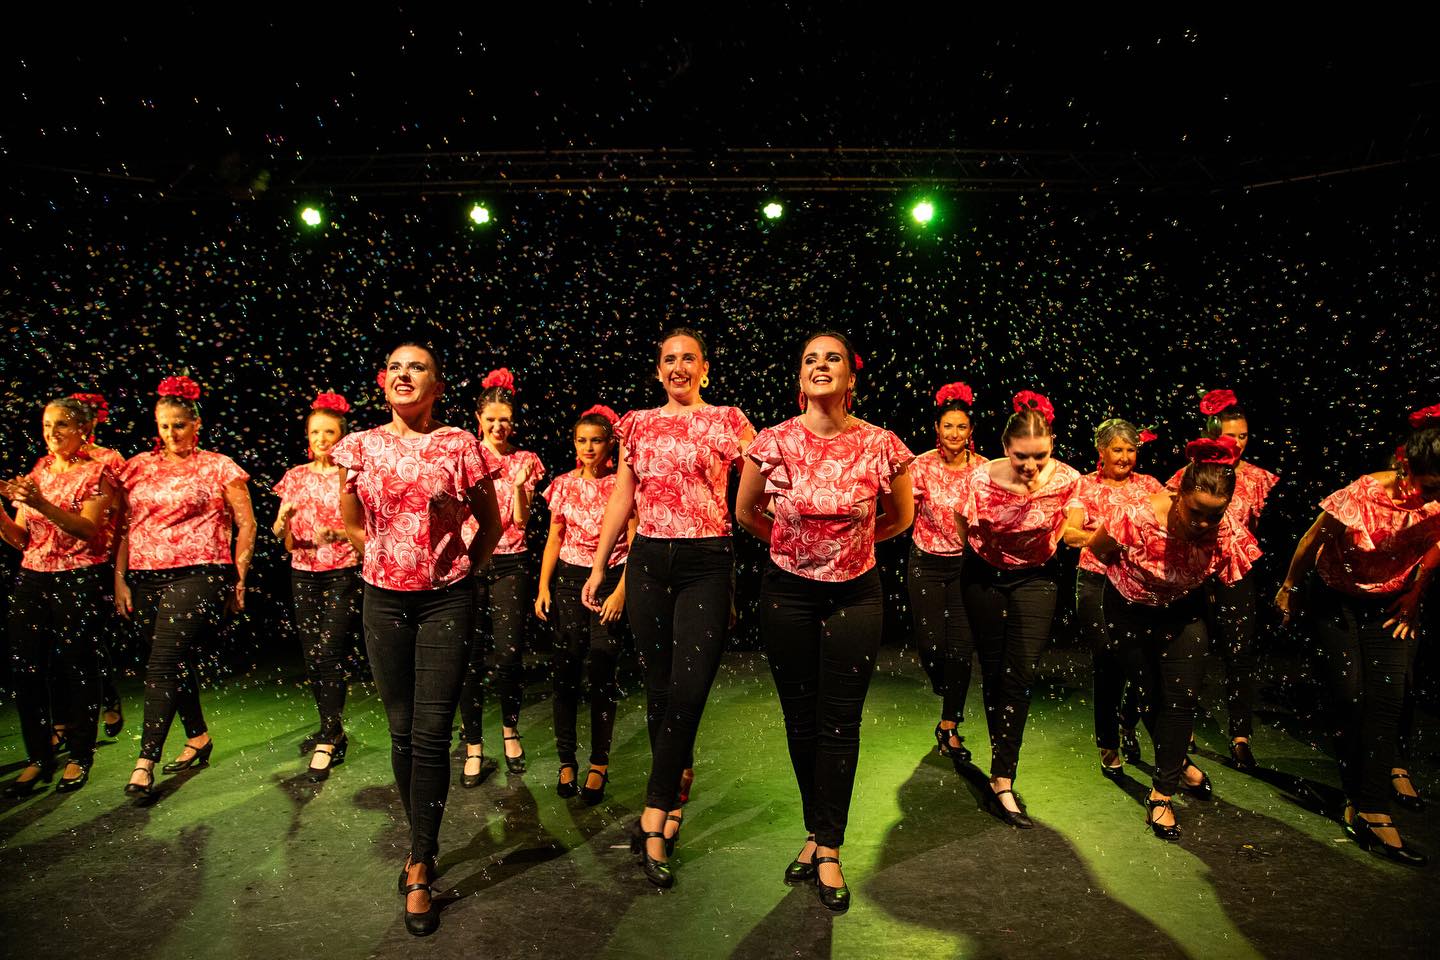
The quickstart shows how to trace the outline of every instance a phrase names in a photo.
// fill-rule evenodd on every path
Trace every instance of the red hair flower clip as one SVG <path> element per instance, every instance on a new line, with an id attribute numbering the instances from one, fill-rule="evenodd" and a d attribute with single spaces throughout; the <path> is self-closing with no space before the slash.
<path id="1" fill-rule="evenodd" d="M 1213 416 L 1230 407 L 1237 405 L 1238 401 L 1232 390 L 1213 390 L 1206 393 L 1201 399 L 1199 405 L 1200 411 L 1207 416 Z"/>
<path id="2" fill-rule="evenodd" d="M 515 380 L 508 368 L 498 368 L 488 373 L 482 381 L 482 389 L 487 389 L 498 387 L 513 393 L 515 389 Z"/>
<path id="3" fill-rule="evenodd" d="M 600 416 L 606 420 L 613 426 L 618 422 L 618 416 L 612 408 L 602 404 L 596 404 L 584 411 L 581 415 L 583 417 L 594 415 Z"/>
<path id="4" fill-rule="evenodd" d="M 1234 439 L 1228 436 L 1221 436 L 1217 438 L 1204 437 L 1190 441 L 1185 448 L 1185 457 L 1195 463 L 1209 463 L 1235 467 L 1240 458 L 1239 446 Z"/>
<path id="5" fill-rule="evenodd" d="M 1409 415 L 1408 420 L 1411 427 L 1415 429 L 1420 429 L 1432 424 L 1440 424 L 1440 403 L 1414 411 Z"/>
<path id="6" fill-rule="evenodd" d="M 857 351 L 854 355 L 854 369 L 857 371 L 863 370 L 864 366 L 863 358 Z"/>
<path id="7" fill-rule="evenodd" d="M 157 392 L 161 396 L 179 397 L 187 401 L 196 401 L 200 396 L 201 392 L 199 387 L 189 376 L 170 376 L 163 379 L 159 385 Z"/>
<path id="8" fill-rule="evenodd" d="M 387 370 L 382 369 L 377 372 L 377 385 L 383 390 L 386 385 Z"/>
<path id="9" fill-rule="evenodd" d="M 962 382 L 954 382 L 945 385 L 938 389 L 935 395 L 936 406 L 941 406 L 953 400 L 958 400 L 968 406 L 973 405 L 973 392 L 971 387 Z"/>
<path id="10" fill-rule="evenodd" d="M 340 394 L 328 391 L 319 393 L 312 403 L 312 410 L 324 410 L 342 414 L 350 412 L 351 407 L 347 400 Z"/>
<path id="11" fill-rule="evenodd" d="M 106 422 L 108 418 L 108 404 L 103 395 L 96 393 L 72 393 L 71 397 L 91 407 L 95 412 L 95 420 L 97 424 Z"/>
<path id="12" fill-rule="evenodd" d="M 1043 395 L 1031 390 L 1024 390 L 1016 394 L 1011 402 L 1015 413 L 1021 413 L 1028 409 L 1032 409 L 1041 413 L 1047 424 L 1053 423 L 1055 416 L 1054 408 L 1050 401 Z"/>
<path id="13" fill-rule="evenodd" d="M 1158 440 L 1158 434 L 1148 428 L 1140 430 L 1138 436 L 1138 440 L 1141 445 Z"/>

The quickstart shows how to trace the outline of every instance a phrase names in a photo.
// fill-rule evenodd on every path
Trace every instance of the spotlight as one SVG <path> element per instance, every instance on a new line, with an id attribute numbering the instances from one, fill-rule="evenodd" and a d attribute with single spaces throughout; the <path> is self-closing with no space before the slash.
<path id="1" fill-rule="evenodd" d="M 306 226 L 312 228 L 319 227 L 322 223 L 324 218 L 322 212 L 319 208 L 312 206 L 305 206 L 299 213 L 299 219 Z"/>
<path id="2" fill-rule="evenodd" d="M 783 215 L 784 209 L 782 204 L 776 201 L 770 201 L 762 208 L 762 212 L 766 219 L 771 220 L 777 220 Z"/>
<path id="3" fill-rule="evenodd" d="M 931 222 L 935 214 L 935 210 L 933 204 L 927 200 L 921 200 L 914 205 L 911 210 L 911 214 L 914 220 L 919 224 L 923 226 Z"/>
<path id="4" fill-rule="evenodd" d="M 468 214 L 470 220 L 476 225 L 483 225 L 488 224 L 491 220 L 491 213 L 484 204 L 477 202 L 472 205 Z"/>

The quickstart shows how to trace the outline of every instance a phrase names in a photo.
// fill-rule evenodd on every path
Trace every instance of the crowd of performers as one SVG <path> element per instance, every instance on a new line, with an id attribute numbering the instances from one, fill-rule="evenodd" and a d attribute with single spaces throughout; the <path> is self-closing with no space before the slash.
<path id="1" fill-rule="evenodd" d="M 1233 393 L 1217 389 L 1203 398 L 1204 434 L 1186 446 L 1187 464 L 1164 484 L 1136 469 L 1147 432 L 1116 418 L 1095 428 L 1096 468 L 1084 473 L 1052 456 L 1055 410 L 1041 394 L 1017 393 L 994 460 L 975 452 L 969 385 L 945 384 L 934 396 L 935 447 L 916 457 L 896 435 L 850 413 L 863 362 L 842 333 L 818 333 L 800 344 L 796 417 L 757 432 L 741 410 L 704 401 L 710 364 L 702 335 L 683 327 L 663 336 L 654 369 L 665 403 L 621 416 L 598 404 L 574 421 L 575 467 L 551 479 L 536 454 L 514 447 L 515 381 L 505 369 L 487 376 L 475 410 L 479 436 L 433 417 L 445 380 L 440 356 L 418 343 L 397 346 L 378 377 L 393 417 L 374 429 L 349 431 L 345 398 L 322 392 L 305 420 L 311 459 L 283 474 L 273 531 L 291 554 L 294 615 L 320 725 L 301 746 L 311 780 L 322 781 L 346 758 L 347 644 L 358 622 L 388 720 L 394 778 L 410 825 L 410 852 L 398 881 L 408 929 L 423 936 L 439 924 L 431 896 L 457 711 L 464 749 L 461 786 L 477 787 L 503 763 L 513 775 L 527 769 L 520 733 L 523 642 L 530 612 L 551 627 L 557 794 L 595 805 L 605 796 L 626 626 L 643 663 L 651 768 L 630 844 L 647 879 L 667 888 L 693 774 L 696 736 L 734 614 L 734 555 L 727 485 L 738 468 L 733 521 L 770 548 L 760 587 L 760 633 L 780 704 L 803 816 L 804 845 L 783 873 L 786 883 L 812 883 L 825 907 L 843 911 L 850 900 L 840 863 L 857 763 L 863 706 L 881 642 L 882 596 L 874 545 L 913 528 L 908 581 L 918 652 L 939 704 L 937 750 L 960 763 L 973 758 L 959 730 L 977 656 L 989 743 L 990 811 L 1017 829 L 1034 826 L 1015 786 L 1037 663 L 1053 632 L 1061 544 L 1080 550 L 1075 614 L 1094 656 L 1094 733 L 1101 774 L 1113 778 L 1141 753 L 1135 727 L 1143 723 L 1155 748 L 1146 822 L 1160 839 L 1180 839 L 1172 797 L 1182 791 L 1208 800 L 1213 786 L 1189 754 L 1210 639 L 1224 655 L 1232 764 L 1253 770 L 1257 522 L 1277 476 L 1244 460 L 1249 424 Z M 163 774 L 207 766 L 215 749 L 201 706 L 196 664 L 224 613 L 243 609 L 256 532 L 245 470 L 200 443 L 199 387 L 184 376 L 160 383 L 154 448 L 127 459 L 93 442 L 107 407 L 95 394 L 55 398 L 42 411 L 46 456 L 0 489 L 16 513 L 0 512 L 0 536 L 23 554 L 8 621 L 12 673 L 28 763 L 4 794 L 24 797 L 59 774 L 59 792 L 86 785 L 100 723 L 112 738 L 124 725 L 108 643 L 108 608 L 137 624 L 147 651 L 139 758 L 124 792 L 142 802 L 151 797 L 170 725 L 178 713 L 187 739 Z M 1325 664 L 1349 834 L 1366 849 L 1402 863 L 1424 864 L 1390 819 L 1391 805 L 1422 806 L 1395 753 L 1421 595 L 1440 558 L 1440 405 L 1413 413 L 1391 469 L 1364 475 L 1322 500 L 1318 518 L 1300 540 L 1274 602 L 1286 621 L 1302 613 Z M 548 504 L 549 534 L 535 581 L 524 537 L 538 491 Z M 486 756 L 481 719 L 487 690 L 500 698 L 502 756 Z M 576 715 L 589 686 L 590 754 L 581 775 Z"/>

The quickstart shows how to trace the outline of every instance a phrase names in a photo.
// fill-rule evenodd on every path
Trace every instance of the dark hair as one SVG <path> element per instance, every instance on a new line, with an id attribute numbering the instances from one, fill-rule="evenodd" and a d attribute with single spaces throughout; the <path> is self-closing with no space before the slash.
<path id="1" fill-rule="evenodd" d="M 88 404 L 74 397 L 64 396 L 49 400 L 45 406 L 56 406 L 66 411 L 67 415 L 75 419 L 80 426 L 89 423 L 96 418 L 95 409 Z"/>
<path id="2" fill-rule="evenodd" d="M 687 326 L 677 326 L 664 332 L 657 343 L 657 364 L 661 358 L 659 355 L 667 341 L 675 337 L 687 337 L 692 339 L 699 345 L 701 361 L 708 361 L 708 350 L 705 340 L 699 331 Z"/>
<path id="3" fill-rule="evenodd" d="M 1028 408 L 1011 414 L 1007 420 L 1001 435 L 1002 445 L 1008 449 L 1013 439 L 1039 437 L 1052 439 L 1054 435 L 1050 424 L 1039 409 Z"/>
<path id="4" fill-rule="evenodd" d="M 347 419 L 345 415 L 336 410 L 323 407 L 313 407 L 306 415 L 304 423 L 306 432 L 308 433 L 310 419 L 317 414 L 321 414 L 326 415 L 335 419 L 339 422 L 342 436 L 349 432 Z"/>
<path id="5" fill-rule="evenodd" d="M 1097 449 L 1106 447 L 1118 436 L 1123 438 L 1130 445 L 1138 447 L 1140 443 L 1138 430 L 1133 424 L 1121 418 L 1111 418 L 1104 421 L 1095 428 L 1094 440 Z"/>
<path id="6" fill-rule="evenodd" d="M 972 418 L 972 409 L 970 404 L 956 396 L 935 407 L 935 420 L 937 424 L 948 412 L 961 412 L 965 414 L 967 419 Z"/>
<path id="7" fill-rule="evenodd" d="M 593 426 L 601 428 L 604 432 L 605 442 L 613 442 L 615 438 L 614 426 L 608 418 L 598 413 L 586 413 L 578 417 L 573 426 L 572 432 L 576 431 L 583 426 Z"/>
<path id="8" fill-rule="evenodd" d="M 846 361 L 851 373 L 856 373 L 856 354 L 853 346 L 847 337 L 842 333 L 832 330 L 819 330 L 807 336 L 801 345 L 799 355 L 799 362 L 803 364 L 805 354 L 810 344 L 822 337 L 829 337 L 840 342 L 846 357 Z"/>
<path id="9" fill-rule="evenodd" d="M 1236 471 L 1233 465 L 1217 463 L 1204 463 L 1192 461 L 1184 468 L 1180 483 L 1180 492 L 1187 494 L 1198 490 L 1229 501 L 1233 496 L 1236 480 Z"/>
<path id="10" fill-rule="evenodd" d="M 513 413 L 515 402 L 515 392 L 505 387 L 497 385 L 485 389 L 477 396 L 476 409 L 477 413 L 482 412 L 489 403 L 499 403 L 510 407 Z"/>
<path id="11" fill-rule="evenodd" d="M 179 408 L 185 411 L 194 419 L 199 419 L 199 408 L 198 401 L 192 401 L 176 395 L 161 395 L 157 398 L 156 406 L 167 406 Z"/>
<path id="12" fill-rule="evenodd" d="M 1411 475 L 1440 475 L 1440 425 L 1429 425 L 1410 429 L 1401 446 Z"/>
<path id="13" fill-rule="evenodd" d="M 1222 433 L 1223 423 L 1235 420 L 1249 420 L 1242 406 L 1237 402 L 1226 407 L 1214 414 L 1209 416 L 1206 422 L 1206 434 L 1212 438 L 1219 437 Z"/>
<path id="14" fill-rule="evenodd" d="M 405 347 L 412 347 L 424 350 L 429 356 L 432 362 L 437 380 L 444 382 L 443 362 L 437 351 L 429 344 L 416 341 L 404 341 L 391 348 L 386 355 L 386 364 L 388 368 L 389 358 L 398 350 Z"/>

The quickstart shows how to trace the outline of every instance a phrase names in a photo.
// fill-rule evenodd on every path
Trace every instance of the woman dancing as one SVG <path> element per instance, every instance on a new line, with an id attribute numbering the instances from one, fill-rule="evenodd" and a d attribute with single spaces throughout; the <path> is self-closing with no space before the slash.
<path id="1" fill-rule="evenodd" d="M 848 339 L 828 331 L 812 336 L 801 349 L 799 380 L 801 415 L 760 432 L 750 444 L 736 502 L 737 522 L 771 547 L 761 590 L 761 631 L 783 712 L 790 757 L 800 791 L 807 838 L 803 848 L 785 872 L 786 883 L 814 881 L 821 903 L 836 912 L 847 910 L 851 899 L 839 862 L 856 771 L 863 706 L 881 642 L 883 597 L 873 545 L 907 530 L 915 513 L 906 467 L 914 456 L 894 434 L 849 415 L 859 362 Z"/>

